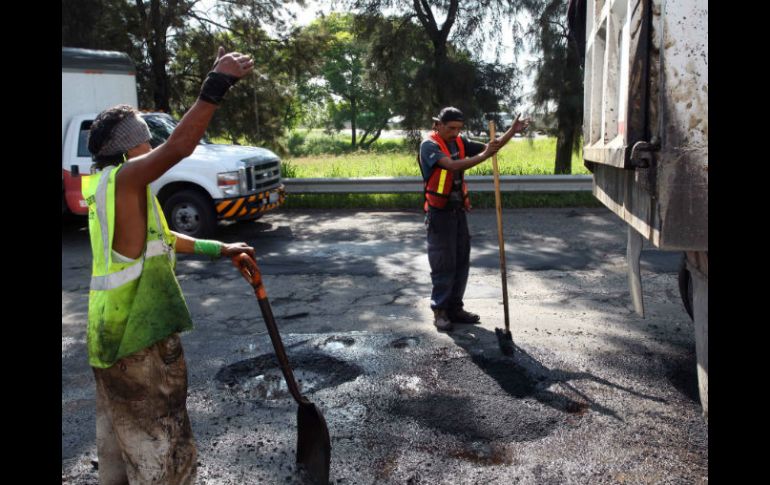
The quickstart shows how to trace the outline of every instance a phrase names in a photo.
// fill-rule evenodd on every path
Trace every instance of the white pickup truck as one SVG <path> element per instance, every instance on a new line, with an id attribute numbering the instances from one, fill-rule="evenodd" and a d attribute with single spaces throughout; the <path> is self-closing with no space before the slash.
<path id="1" fill-rule="evenodd" d="M 281 182 L 279 157 L 267 149 L 253 147 L 213 144 L 204 138 L 191 156 L 180 162 L 153 183 L 151 187 L 158 197 L 172 230 L 198 237 L 207 237 L 213 233 L 219 220 L 246 220 L 259 218 L 264 212 L 277 208 L 284 202 L 285 192 Z M 62 210 L 78 214 L 87 214 L 87 207 L 80 193 L 80 176 L 91 172 L 92 159 L 87 147 L 88 132 L 97 112 L 120 103 L 137 106 L 137 98 L 134 65 L 125 53 L 62 48 Z M 151 144 L 154 148 L 166 140 L 176 125 L 176 121 L 169 115 L 162 113 L 142 113 L 152 133 Z"/>

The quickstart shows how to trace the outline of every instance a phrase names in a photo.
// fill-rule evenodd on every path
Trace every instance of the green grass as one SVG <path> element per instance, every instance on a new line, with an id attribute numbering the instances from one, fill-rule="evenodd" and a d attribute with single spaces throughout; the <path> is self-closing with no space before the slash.
<path id="1" fill-rule="evenodd" d="M 400 139 L 377 140 L 368 151 L 352 150 L 349 135 L 325 135 L 322 130 L 301 130 L 290 133 L 286 143 L 290 154 L 282 158 L 282 178 L 351 178 L 385 176 L 399 177 L 420 175 L 415 153 L 408 148 Z M 421 209 L 423 201 L 423 194 L 289 194 L 283 207 L 290 208 L 324 208 Z M 556 138 L 513 139 L 498 154 L 498 163 L 501 175 L 553 175 Z M 545 193 L 518 192 L 501 194 L 503 208 L 551 207 L 598 207 L 602 206 L 591 193 Z M 474 208 L 495 208 L 494 193 L 471 193 L 471 200 Z M 469 175 L 493 175 L 491 158 L 465 173 Z M 572 162 L 572 174 L 589 174 L 580 156 L 573 153 Z"/>
<path id="2" fill-rule="evenodd" d="M 324 178 L 337 177 L 350 178 L 380 176 L 420 176 L 415 153 L 410 153 L 403 148 L 397 149 L 398 143 L 392 140 L 384 140 L 382 151 L 345 153 L 340 155 L 319 155 L 296 157 L 285 157 L 282 162 L 284 177 L 295 178 Z M 544 175 L 553 174 L 554 157 L 556 146 L 556 138 L 547 138 L 534 140 L 512 140 L 498 154 L 498 164 L 501 175 Z M 466 172 L 469 175 L 492 175 L 492 163 L 490 159 Z M 589 174 L 583 164 L 580 155 L 573 154 L 572 163 L 573 174 Z"/>
<path id="3" fill-rule="evenodd" d="M 302 130 L 291 132 L 286 143 L 290 158 L 303 157 L 330 156 L 337 156 L 354 153 L 386 153 L 405 152 L 405 147 L 402 139 L 378 139 L 365 151 L 352 148 L 350 136 L 344 134 L 328 135 L 319 130 Z M 358 132 L 358 139 L 359 143 L 362 132 Z"/>
<path id="4" fill-rule="evenodd" d="M 350 150 L 348 137 L 341 135 L 331 137 L 315 130 L 305 134 L 300 145 L 300 136 L 289 142 L 291 153 L 319 153 L 314 155 L 284 157 L 282 161 L 282 176 L 288 178 L 351 178 L 381 176 L 420 176 L 415 153 L 408 150 L 400 140 L 378 140 L 368 152 Z M 288 196 L 284 206 L 288 208 L 322 208 L 421 209 L 423 201 L 423 194 L 298 194 Z M 511 140 L 498 154 L 498 164 L 501 175 L 553 175 L 556 138 Z M 502 194 L 502 207 L 507 208 L 550 207 L 598 207 L 602 206 L 591 193 L 544 193 L 519 192 Z M 494 193 L 471 193 L 471 199 L 474 208 L 495 208 Z M 492 175 L 492 162 L 488 160 L 468 171 L 468 175 Z M 584 166 L 580 155 L 573 154 L 572 163 L 573 174 L 590 174 Z"/>

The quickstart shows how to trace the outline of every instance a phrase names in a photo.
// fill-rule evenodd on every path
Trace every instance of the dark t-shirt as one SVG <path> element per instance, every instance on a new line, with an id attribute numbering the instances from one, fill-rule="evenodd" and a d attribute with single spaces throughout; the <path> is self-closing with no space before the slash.
<path id="1" fill-rule="evenodd" d="M 441 150 L 438 144 L 430 139 L 425 139 L 420 146 L 420 160 L 424 181 L 428 180 L 434 167 L 438 161 L 446 156 Z M 461 137 L 465 148 L 465 154 L 466 158 L 474 156 L 484 151 L 485 145 L 479 142 L 471 141 L 464 137 Z M 455 160 L 459 159 L 459 151 L 456 142 L 452 141 L 446 144 L 451 156 L 451 158 Z"/>

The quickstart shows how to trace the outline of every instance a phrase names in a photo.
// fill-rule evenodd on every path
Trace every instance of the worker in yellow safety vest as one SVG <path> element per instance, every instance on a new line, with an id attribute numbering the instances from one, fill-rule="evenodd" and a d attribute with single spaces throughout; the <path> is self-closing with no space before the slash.
<path id="1" fill-rule="evenodd" d="M 87 204 L 93 263 L 89 296 L 87 342 L 89 361 L 95 375 L 98 470 L 100 484 L 136 483 L 149 484 L 193 484 L 196 476 L 197 453 L 186 408 L 187 371 L 179 334 L 192 328 L 191 317 L 174 272 L 177 253 L 201 254 L 213 257 L 230 257 L 243 253 L 254 256 L 254 249 L 244 243 L 225 244 L 217 241 L 199 240 L 170 231 L 149 184 L 194 151 L 219 104 L 230 87 L 254 69 L 250 56 L 235 52 L 227 54 L 220 46 L 214 67 L 203 83 L 199 98 L 187 112 L 166 142 L 152 149 L 149 128 L 134 107 L 121 105 L 105 110 L 97 116 L 90 128 L 88 146 L 95 163 L 92 175 L 83 177 L 82 192 Z"/>

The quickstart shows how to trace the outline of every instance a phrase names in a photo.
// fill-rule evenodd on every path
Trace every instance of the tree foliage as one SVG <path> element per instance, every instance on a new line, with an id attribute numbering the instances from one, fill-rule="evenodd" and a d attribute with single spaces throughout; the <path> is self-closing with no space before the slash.
<path id="1" fill-rule="evenodd" d="M 202 80 L 211 68 L 218 46 L 247 53 L 255 58 L 255 73 L 237 84 L 210 123 L 209 134 L 266 145 L 282 152 L 285 133 L 302 122 L 305 126 L 339 126 L 349 121 L 353 128 L 352 147 L 368 148 L 396 115 L 418 140 L 419 130 L 431 125 L 429 120 L 442 106 L 453 105 L 463 110 L 469 118 L 481 120 L 483 113 L 505 111 L 516 103 L 517 73 L 513 66 L 483 62 L 471 52 L 477 52 L 489 30 L 478 28 L 485 22 L 500 23 L 500 13 L 514 11 L 514 0 L 498 1 L 347 1 L 353 13 L 328 15 L 303 28 L 290 28 L 292 18 L 286 3 L 278 0 L 219 0 L 206 12 L 200 0 L 63 0 L 62 46 L 126 51 L 136 63 L 140 108 L 161 110 L 180 115 L 196 100 Z M 402 8 L 395 16 L 382 14 L 388 6 Z"/>
<path id="2" fill-rule="evenodd" d="M 572 152 L 579 150 L 582 134 L 583 104 L 583 68 L 574 39 L 568 35 L 567 18 L 568 0 L 526 0 L 524 5 L 534 19 L 528 34 L 531 48 L 541 56 L 528 68 L 535 74 L 535 91 L 533 99 L 534 104 L 544 111 L 548 111 L 548 106 L 555 104 L 555 128 L 551 133 L 557 136 L 557 149 L 555 161 L 555 174 L 571 174 Z"/>
<path id="3" fill-rule="evenodd" d="M 343 4 L 359 12 L 369 14 L 362 19 L 369 18 L 388 9 L 403 12 L 402 17 L 420 26 L 425 38 L 431 45 L 431 53 L 423 81 L 429 83 L 431 88 L 429 100 L 434 111 L 441 107 L 449 105 L 463 93 L 467 96 L 469 82 L 459 82 L 457 86 L 451 86 L 446 81 L 459 75 L 458 70 L 463 71 L 467 63 L 458 64 L 451 51 L 456 50 L 479 53 L 482 49 L 498 53 L 502 37 L 502 20 L 515 14 L 518 10 L 519 1 L 513 0 L 480 0 L 476 1 L 446 0 L 433 1 L 423 0 L 338 0 L 338 4 Z"/>
<path id="4" fill-rule="evenodd" d="M 283 28 L 290 19 L 285 1 L 277 0 L 218 0 L 211 12 L 203 12 L 201 0 L 62 0 L 62 46 L 126 51 L 137 65 L 140 107 L 171 112 L 173 82 L 168 73 L 168 67 L 175 58 L 177 49 L 186 47 L 180 41 L 188 29 L 194 29 L 196 25 L 206 25 L 208 30 L 214 29 L 228 31 L 236 35 L 241 34 L 232 24 L 242 18 L 257 19 Z M 214 13 L 230 20 L 227 25 L 216 20 Z M 305 4 L 302 0 L 293 3 Z"/>

